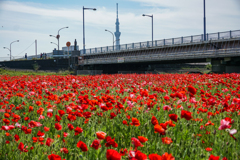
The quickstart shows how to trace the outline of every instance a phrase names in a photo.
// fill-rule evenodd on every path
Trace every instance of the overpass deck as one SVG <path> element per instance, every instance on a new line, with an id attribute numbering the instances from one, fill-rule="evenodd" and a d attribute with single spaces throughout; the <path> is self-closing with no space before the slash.
<path id="1" fill-rule="evenodd" d="M 122 63 L 141 62 L 164 61 L 174 60 L 195 59 L 213 58 L 228 57 L 235 57 L 240 56 L 240 38 L 232 38 L 230 39 L 212 40 L 203 42 L 183 44 L 167 46 L 163 46 L 146 48 L 140 48 L 136 49 L 124 50 L 116 52 L 112 52 L 101 54 L 86 54 L 84 57 L 83 65 L 100 64 Z"/>

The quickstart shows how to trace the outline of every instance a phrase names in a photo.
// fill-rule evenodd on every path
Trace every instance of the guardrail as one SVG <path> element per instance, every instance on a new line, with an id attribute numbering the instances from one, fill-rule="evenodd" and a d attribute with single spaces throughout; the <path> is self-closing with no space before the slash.
<path id="1" fill-rule="evenodd" d="M 136 49 L 154 47 L 159 47 L 163 46 L 176 45 L 191 43 L 196 43 L 203 42 L 203 34 L 199 35 L 198 35 L 182 37 L 166 39 L 158 40 L 154 40 L 153 46 L 152 45 L 152 41 L 141 42 L 135 43 L 123 44 L 118 46 L 116 45 L 112 46 L 108 46 L 95 48 L 85 49 L 85 54 L 84 53 L 82 49 L 80 52 L 80 53 L 84 55 L 88 55 L 99 53 L 103 53 L 112 52 L 117 51 L 115 52 L 122 51 L 132 49 Z M 206 36 L 207 41 L 214 40 L 228 39 L 235 38 L 239 38 L 240 36 L 240 30 L 233 30 L 235 31 L 231 31 L 212 33 L 208 33 Z"/>

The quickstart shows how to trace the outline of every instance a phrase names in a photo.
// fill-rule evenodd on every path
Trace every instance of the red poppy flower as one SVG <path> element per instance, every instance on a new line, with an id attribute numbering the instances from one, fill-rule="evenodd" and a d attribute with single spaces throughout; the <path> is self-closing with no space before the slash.
<path id="1" fill-rule="evenodd" d="M 123 120 L 122 124 L 123 122 L 123 124 L 128 126 L 128 122 L 125 120 Z"/>
<path id="2" fill-rule="evenodd" d="M 39 101 L 36 101 L 36 105 L 40 106 L 41 105 L 43 104 Z"/>
<path id="3" fill-rule="evenodd" d="M 135 152 L 135 159 L 138 160 L 147 160 L 147 155 L 138 150 L 138 151 Z"/>
<path id="4" fill-rule="evenodd" d="M 162 160 L 161 156 L 157 154 L 150 154 L 149 157 L 150 160 Z"/>
<path id="5" fill-rule="evenodd" d="M 24 144 L 21 142 L 20 141 L 18 148 L 20 151 L 23 151 L 24 147 Z"/>
<path id="6" fill-rule="evenodd" d="M 27 121 L 31 118 L 28 117 L 25 117 L 24 120 Z"/>
<path id="7" fill-rule="evenodd" d="M 62 119 L 60 116 L 56 115 L 55 116 L 55 121 L 56 121 L 60 122 Z"/>
<path id="8" fill-rule="evenodd" d="M 212 151 L 212 148 L 205 148 L 206 151 Z"/>
<path id="9" fill-rule="evenodd" d="M 39 140 L 38 139 L 37 137 L 32 137 L 33 142 L 35 143 Z"/>
<path id="10" fill-rule="evenodd" d="M 171 127 L 175 127 L 176 125 L 171 121 L 173 120 L 169 120 L 169 121 L 164 122 Z"/>
<path id="11" fill-rule="evenodd" d="M 44 131 L 47 132 L 48 132 L 50 128 L 46 127 L 44 127 Z"/>
<path id="12" fill-rule="evenodd" d="M 169 118 L 174 121 L 177 122 L 178 116 L 175 114 L 169 114 Z"/>
<path id="13" fill-rule="evenodd" d="M 77 128 L 73 131 L 75 131 L 75 135 L 77 135 L 83 132 L 83 129 L 79 127 L 75 127 Z"/>
<path id="14" fill-rule="evenodd" d="M 95 139 L 92 143 L 90 147 L 94 148 L 96 150 L 100 148 L 101 147 L 100 142 L 100 140 L 99 139 Z"/>
<path id="15" fill-rule="evenodd" d="M 33 129 L 27 129 L 23 131 L 26 133 L 24 134 L 31 134 L 32 130 Z"/>
<path id="16" fill-rule="evenodd" d="M 61 160 L 61 156 L 53 154 L 49 155 L 48 154 L 48 159 L 51 160 Z"/>
<path id="17" fill-rule="evenodd" d="M 33 106 L 29 106 L 29 108 L 28 112 L 34 111 L 33 110 Z"/>
<path id="18" fill-rule="evenodd" d="M 210 155 L 208 160 L 219 160 L 220 157 L 218 156 Z"/>
<path id="19" fill-rule="evenodd" d="M 164 137 L 163 139 L 162 137 L 162 142 L 165 144 L 171 144 L 173 142 L 172 139 L 168 137 Z"/>
<path id="20" fill-rule="evenodd" d="M 65 113 L 63 110 L 58 110 L 59 115 L 62 117 Z"/>
<path id="21" fill-rule="evenodd" d="M 25 147 L 24 149 L 24 145 L 21 141 L 18 147 L 19 150 L 23 152 L 28 152 L 28 151 Z"/>
<path id="22" fill-rule="evenodd" d="M 63 153 L 68 154 L 68 149 L 66 148 L 62 148 L 61 147 L 60 152 L 65 152 Z"/>
<path id="23" fill-rule="evenodd" d="M 59 123 L 55 123 L 55 127 L 57 130 L 61 130 L 62 128 L 62 127 Z"/>
<path id="24" fill-rule="evenodd" d="M 6 118 L 9 118 L 10 116 L 10 114 L 8 113 L 4 113 L 4 117 Z"/>
<path id="25" fill-rule="evenodd" d="M 145 143 L 147 140 L 148 142 L 148 139 L 142 136 L 138 136 L 138 140 L 139 138 L 140 142 Z"/>
<path id="26" fill-rule="evenodd" d="M 69 121 L 74 122 L 76 120 L 76 116 L 69 114 L 67 118 Z"/>
<path id="27" fill-rule="evenodd" d="M 10 121 L 11 120 L 5 119 L 3 119 L 3 122 L 7 125 L 9 125 Z"/>
<path id="28" fill-rule="evenodd" d="M 49 138 L 47 138 L 46 143 L 47 146 L 50 146 L 53 141 L 53 139 Z"/>
<path id="29" fill-rule="evenodd" d="M 14 135 L 15 141 L 19 141 L 20 139 L 18 135 L 16 133 L 15 137 Z"/>
<path id="30" fill-rule="evenodd" d="M 110 112 L 110 119 L 114 119 L 112 118 L 116 117 L 116 115 L 113 111 L 111 114 Z"/>
<path id="31" fill-rule="evenodd" d="M 135 148 L 136 151 L 137 149 L 137 147 L 143 147 L 143 146 L 139 140 L 137 138 L 133 137 L 132 139 L 131 137 L 131 141 Z"/>
<path id="32" fill-rule="evenodd" d="M 120 156 L 123 156 L 128 153 L 127 149 L 125 148 L 124 150 L 122 147 L 119 153 L 122 155 Z"/>
<path id="33" fill-rule="evenodd" d="M 45 135 L 46 134 L 40 131 L 38 131 L 37 136 L 41 137 Z"/>
<path id="34" fill-rule="evenodd" d="M 195 95 L 197 91 L 193 86 L 188 86 L 188 91 L 193 95 Z"/>
<path id="35" fill-rule="evenodd" d="M 106 133 L 101 131 L 97 131 L 99 132 L 96 132 L 97 137 L 100 141 L 101 140 L 105 139 Z"/>
<path id="36" fill-rule="evenodd" d="M 83 115 L 86 119 L 91 118 L 91 112 L 84 112 Z"/>
<path id="37" fill-rule="evenodd" d="M 167 153 L 166 151 L 162 156 L 162 160 L 175 160 L 175 159 L 172 155 Z"/>
<path id="38" fill-rule="evenodd" d="M 158 122 L 158 121 L 156 117 L 154 116 L 152 116 L 151 121 L 151 122 L 154 126 L 159 123 Z"/>
<path id="39" fill-rule="evenodd" d="M 181 113 L 181 118 L 186 118 L 184 119 L 188 120 L 192 119 L 191 113 L 192 115 L 192 113 L 188 111 L 182 110 Z"/>
<path id="40" fill-rule="evenodd" d="M 130 123 L 131 125 L 140 126 L 139 120 L 136 118 L 132 117 L 132 123 Z"/>
<path id="41" fill-rule="evenodd" d="M 157 133 L 164 134 L 165 133 L 165 129 L 164 131 L 163 127 L 161 127 L 161 126 L 157 124 L 157 125 L 154 126 L 154 130 L 156 134 Z"/>
<path id="42" fill-rule="evenodd" d="M 119 145 L 115 142 L 115 138 L 112 139 L 110 136 L 108 136 L 104 139 L 106 140 L 105 146 L 107 147 L 111 146 L 115 148 L 119 147 L 117 146 Z"/>
<path id="43" fill-rule="evenodd" d="M 167 130 L 167 127 L 168 123 L 160 123 L 160 126 L 165 130 Z"/>
<path id="44" fill-rule="evenodd" d="M 74 128 L 74 126 L 72 124 L 68 124 L 68 126 L 69 130 L 73 130 Z"/>
<path id="45" fill-rule="evenodd" d="M 111 149 L 107 149 L 107 153 L 106 154 L 107 160 L 121 160 L 121 154 L 116 151 L 117 150 Z"/>
<path id="46" fill-rule="evenodd" d="M 84 152 L 88 151 L 87 145 L 85 143 L 81 141 L 80 140 L 77 144 L 78 149 L 79 148 Z"/>

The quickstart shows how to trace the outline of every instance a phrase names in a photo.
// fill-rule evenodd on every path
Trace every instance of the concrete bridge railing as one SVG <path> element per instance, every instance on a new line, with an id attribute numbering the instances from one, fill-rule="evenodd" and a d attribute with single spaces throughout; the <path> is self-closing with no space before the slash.
<path id="1" fill-rule="evenodd" d="M 157 61 L 177 60 L 190 59 L 212 58 L 227 57 L 231 57 L 240 56 L 240 48 L 228 48 L 230 49 L 214 50 L 197 51 L 183 52 L 172 53 L 158 54 L 159 53 L 145 55 L 117 57 L 99 58 L 89 59 L 85 59 L 84 61 L 84 65 L 98 64 L 102 64 L 121 63 L 140 62 Z"/>

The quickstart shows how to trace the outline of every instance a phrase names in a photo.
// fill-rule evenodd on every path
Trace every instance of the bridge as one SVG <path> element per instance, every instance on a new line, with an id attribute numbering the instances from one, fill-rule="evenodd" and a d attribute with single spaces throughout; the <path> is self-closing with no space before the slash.
<path id="1" fill-rule="evenodd" d="M 240 71 L 240 66 L 236 63 L 240 63 L 240 30 L 231 31 L 212 33 L 208 33 L 206 36 L 207 41 L 203 41 L 203 34 L 199 35 L 166 39 L 152 41 L 124 44 L 117 46 L 110 46 L 95 48 L 86 49 L 84 54 L 83 50 L 80 51 L 80 55 L 82 59 L 79 64 L 85 67 L 82 68 L 89 69 L 93 68 L 96 69 L 100 66 L 109 64 L 108 66 L 115 64 L 121 65 L 134 63 L 136 65 L 137 63 L 142 64 L 164 63 L 169 62 L 175 63 L 184 62 L 211 62 L 213 67 L 213 72 L 233 72 Z"/>

